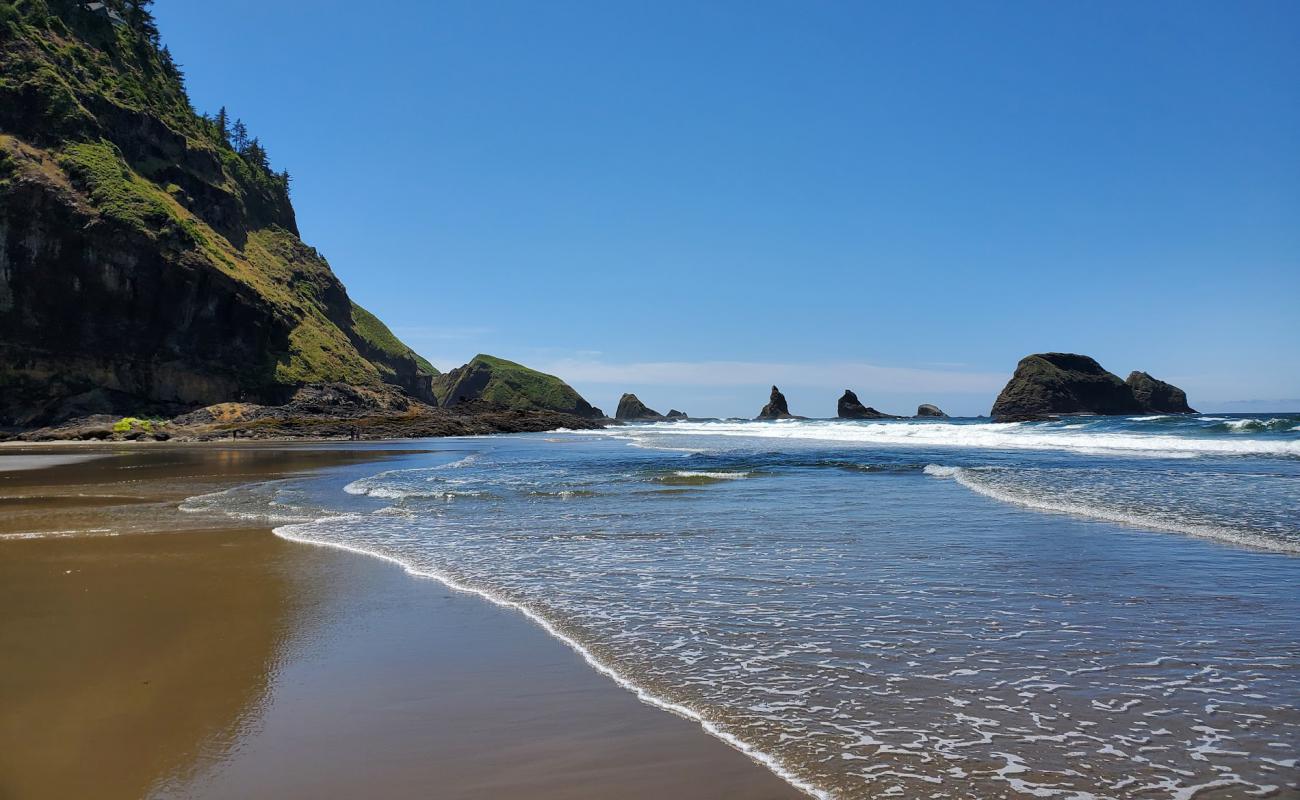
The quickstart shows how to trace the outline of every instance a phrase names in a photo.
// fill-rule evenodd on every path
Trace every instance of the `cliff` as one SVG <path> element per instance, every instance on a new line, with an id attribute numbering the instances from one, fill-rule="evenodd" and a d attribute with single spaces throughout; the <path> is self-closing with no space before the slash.
<path id="1" fill-rule="evenodd" d="M 381 321 L 352 301 L 324 258 L 299 238 L 287 173 L 274 173 L 258 140 L 232 134 L 225 120 L 200 116 L 192 109 L 179 73 L 146 12 L 109 0 L 122 20 L 102 16 L 71 0 L 0 4 L 0 425 L 28 425 L 92 413 L 168 413 L 229 400 L 282 404 L 304 385 L 334 382 L 366 387 L 396 386 L 413 397 L 434 402 L 431 381 L 438 371 L 403 344 Z"/>

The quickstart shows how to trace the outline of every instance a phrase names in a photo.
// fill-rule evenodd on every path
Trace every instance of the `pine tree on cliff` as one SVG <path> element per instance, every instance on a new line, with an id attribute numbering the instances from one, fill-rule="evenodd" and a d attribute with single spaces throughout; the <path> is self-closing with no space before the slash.
<path id="1" fill-rule="evenodd" d="M 222 106 L 217 113 L 214 121 L 220 140 L 224 144 L 228 144 L 230 136 L 228 113 L 226 107 Z"/>
<path id="2" fill-rule="evenodd" d="M 247 148 L 242 154 L 248 162 L 267 172 L 270 170 L 269 160 L 265 149 L 261 146 L 258 138 L 254 137 L 248 144 Z"/>
<path id="3" fill-rule="evenodd" d="M 159 40 L 159 33 L 152 15 L 148 8 L 154 0 L 129 0 L 126 17 L 128 24 L 134 29 L 140 32 L 152 43 L 156 45 Z"/>
<path id="4" fill-rule="evenodd" d="M 242 119 L 236 119 L 233 128 L 232 138 L 230 143 L 235 151 L 242 155 L 249 144 L 247 127 L 242 121 Z"/>

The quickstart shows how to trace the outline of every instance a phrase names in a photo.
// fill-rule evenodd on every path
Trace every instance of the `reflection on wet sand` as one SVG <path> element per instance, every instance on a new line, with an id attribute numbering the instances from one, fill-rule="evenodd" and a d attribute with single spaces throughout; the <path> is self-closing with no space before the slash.
<path id="1" fill-rule="evenodd" d="M 199 764 L 218 758 L 254 724 L 280 658 L 280 648 L 293 624 L 294 608 L 309 600 L 313 586 L 294 581 L 295 562 L 305 554 L 262 528 L 232 528 L 232 522 L 180 514 L 175 504 L 186 496 L 241 481 L 272 478 L 359 459 L 375 459 L 375 452 L 305 449 L 103 447 L 36 450 L 35 469 L 20 470 L 22 450 L 5 448 L 6 469 L 0 475 L 0 637 L 0 797 L 141 797 L 162 784 L 181 780 Z"/>
<path id="2" fill-rule="evenodd" d="M 264 531 L 190 531 L 149 536 L 37 539 L 2 543 L 6 554 L 0 561 L 0 605 L 7 610 L 0 624 L 0 685 L 5 699 L 0 734 L 0 797 L 144 797 L 159 780 L 184 775 L 198 760 L 211 758 L 237 741 L 242 728 L 254 723 L 278 661 L 279 646 L 291 622 L 294 601 L 285 573 L 292 568 L 295 548 Z"/>

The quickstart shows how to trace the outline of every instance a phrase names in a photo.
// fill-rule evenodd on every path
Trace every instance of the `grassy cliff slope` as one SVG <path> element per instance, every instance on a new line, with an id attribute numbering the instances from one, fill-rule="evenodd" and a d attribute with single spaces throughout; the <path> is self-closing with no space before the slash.
<path id="1" fill-rule="evenodd" d="M 112 0 L 99 13 L 78 0 L 0 0 L 0 424 L 27 424 L 86 413 L 173 410 L 230 400 L 278 403 L 303 384 L 333 382 L 367 386 L 390 384 L 431 403 L 434 368 L 399 341 L 380 320 L 353 302 L 320 253 L 300 240 L 289 194 L 288 174 L 273 172 L 261 144 L 231 130 L 228 120 L 198 115 L 190 105 L 181 77 L 146 11 L 128 0 Z"/>
<path id="2" fill-rule="evenodd" d="M 591 419 L 603 417 L 603 412 L 592 406 L 571 387 L 558 377 L 540 372 L 507 360 L 483 354 L 479 354 L 466 364 L 435 379 L 433 387 L 441 406 L 451 408 L 469 401 L 483 401 L 503 408 L 519 410 L 549 410 Z"/>

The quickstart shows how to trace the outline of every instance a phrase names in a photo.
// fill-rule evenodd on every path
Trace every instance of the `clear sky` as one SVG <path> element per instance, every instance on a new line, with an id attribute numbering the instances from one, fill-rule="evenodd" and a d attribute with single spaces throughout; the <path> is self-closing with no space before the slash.
<path id="1" fill-rule="evenodd" d="M 268 147 L 274 167 L 289 169 L 302 237 L 325 254 L 353 297 L 383 318 L 406 342 L 446 370 L 483 351 L 558 373 L 609 413 L 624 390 L 662 412 L 673 406 L 698 415 L 753 415 L 779 382 L 797 414 L 832 416 L 839 392 L 853 387 L 865 403 L 899 414 L 931 401 L 956 414 L 984 414 L 1020 356 L 1048 349 L 1088 353 L 1121 376 L 1137 368 L 1186 387 L 1194 407 L 1246 411 L 1231 400 L 1300 409 L 1300 2 L 877 3 L 855 2 L 305 2 L 157 0 L 156 15 L 200 111 L 226 106 Z"/>

